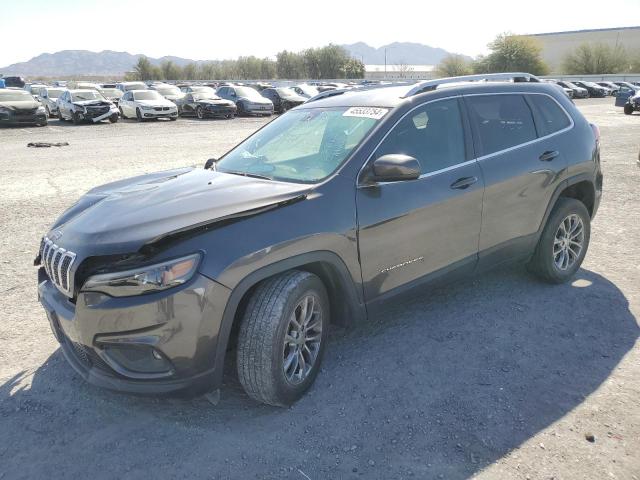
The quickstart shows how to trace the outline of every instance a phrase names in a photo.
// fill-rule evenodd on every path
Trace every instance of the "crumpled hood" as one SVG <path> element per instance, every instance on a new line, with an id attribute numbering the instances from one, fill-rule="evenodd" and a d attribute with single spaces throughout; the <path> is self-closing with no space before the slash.
<path id="1" fill-rule="evenodd" d="M 144 245 L 172 234 L 209 224 L 231 217 L 252 214 L 257 210 L 289 201 L 306 194 L 311 189 L 310 185 L 271 181 L 193 168 L 186 168 L 145 175 L 100 186 L 88 192 L 60 217 L 49 233 L 49 237 L 58 237 L 57 244 L 84 257 L 137 252 Z"/>
<path id="2" fill-rule="evenodd" d="M 108 105 L 112 105 L 112 102 L 98 99 L 93 99 L 91 100 L 78 100 L 73 102 L 73 104 L 81 106 L 97 105 L 99 106 Z"/>

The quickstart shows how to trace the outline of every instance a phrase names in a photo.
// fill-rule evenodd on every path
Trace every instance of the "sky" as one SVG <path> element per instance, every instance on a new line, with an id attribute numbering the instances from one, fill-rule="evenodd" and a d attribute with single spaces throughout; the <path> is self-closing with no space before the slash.
<path id="1" fill-rule="evenodd" d="M 454 2 L 393 0 L 394 2 L 334 0 L 305 1 L 247 0 L 236 2 L 189 0 L 183 3 L 177 0 L 0 0 L 0 66 L 28 60 L 37 55 L 71 49 L 98 51 L 113 50 L 156 57 L 171 55 L 198 60 L 228 59 L 244 55 L 271 57 L 283 49 L 297 51 L 330 43 L 344 44 L 362 41 L 376 47 L 395 42 L 415 42 L 473 56 L 487 52 L 487 44 L 500 32 L 533 33 L 640 25 L 640 0 L 617 0 L 613 5 L 599 0 L 564 1 L 552 0 L 502 1 L 492 0 L 458 0 Z"/>

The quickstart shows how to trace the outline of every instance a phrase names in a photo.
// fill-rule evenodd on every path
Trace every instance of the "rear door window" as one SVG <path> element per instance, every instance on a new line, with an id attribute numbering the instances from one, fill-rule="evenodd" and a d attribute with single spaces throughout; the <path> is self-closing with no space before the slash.
<path id="1" fill-rule="evenodd" d="M 557 102 L 547 95 L 528 95 L 528 99 L 533 106 L 536 116 L 536 120 L 540 136 L 544 136 L 552 134 L 570 126 L 571 122 L 567 114 Z"/>
<path id="2" fill-rule="evenodd" d="M 374 158 L 389 154 L 404 154 L 416 158 L 420 164 L 422 174 L 429 173 L 453 166 L 466 161 L 464 133 L 458 99 L 447 99 L 429 103 L 412 111 L 397 124 L 378 148 Z"/>
<path id="3" fill-rule="evenodd" d="M 481 151 L 481 155 L 487 155 L 514 147 L 536 139 L 537 135 L 532 112 L 523 96 L 518 94 L 499 95 L 489 95 L 469 96 L 464 98 L 469 110 L 470 119 L 477 133 Z"/>

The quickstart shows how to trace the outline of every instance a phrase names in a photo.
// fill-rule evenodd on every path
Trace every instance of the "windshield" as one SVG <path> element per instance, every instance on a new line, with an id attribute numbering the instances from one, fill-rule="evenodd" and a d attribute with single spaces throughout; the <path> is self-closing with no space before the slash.
<path id="1" fill-rule="evenodd" d="M 62 89 L 47 89 L 47 94 L 49 98 L 57 98 L 62 94 L 64 90 Z"/>
<path id="2" fill-rule="evenodd" d="M 151 90 L 147 90 L 149 91 L 143 91 L 133 93 L 135 101 L 136 100 L 158 100 L 163 98 L 158 92 Z"/>
<path id="3" fill-rule="evenodd" d="M 104 100 L 104 98 L 98 91 L 89 90 L 85 91 L 78 91 L 72 93 L 72 101 L 96 100 L 96 99 L 100 100 Z"/>
<path id="4" fill-rule="evenodd" d="M 315 183 L 331 175 L 347 158 L 354 149 L 385 113 L 386 109 L 367 109 L 367 113 L 359 107 L 337 107 L 289 111 L 260 130 L 223 157 L 216 165 L 216 169 L 220 171 L 263 176 L 278 180 L 300 183 Z M 374 115 L 368 110 L 376 110 Z"/>
<path id="5" fill-rule="evenodd" d="M 297 93 L 292 90 L 288 88 L 277 88 L 276 91 L 278 92 L 280 96 L 285 97 L 297 97 L 298 95 Z"/>
<path id="6" fill-rule="evenodd" d="M 34 101 L 33 96 L 28 93 L 29 92 L 24 91 L 20 91 L 0 90 L 0 102 L 23 101 Z"/>
<path id="7" fill-rule="evenodd" d="M 311 97 L 318 95 L 319 91 L 314 87 L 309 85 L 300 85 L 296 88 L 298 88 L 305 94 L 310 96 Z"/>
<path id="8" fill-rule="evenodd" d="M 582 83 L 587 86 L 592 87 L 599 87 L 599 85 L 598 85 L 593 82 L 583 81 Z"/>
<path id="9" fill-rule="evenodd" d="M 141 83 L 137 83 L 125 84 L 123 88 L 127 91 L 134 90 L 146 90 L 147 88 L 146 84 L 139 82 Z"/>
<path id="10" fill-rule="evenodd" d="M 175 87 L 157 87 L 156 90 L 157 91 L 162 95 L 181 95 L 182 93 L 179 88 Z"/>
<path id="11" fill-rule="evenodd" d="M 563 85 L 565 85 L 569 88 L 575 89 L 576 88 L 581 88 L 571 82 L 563 82 Z"/>
<path id="12" fill-rule="evenodd" d="M 221 100 L 219 99 L 221 98 L 214 94 L 208 93 L 204 92 L 206 93 L 193 93 L 192 96 L 194 100 L 194 101 L 207 100 Z"/>
<path id="13" fill-rule="evenodd" d="M 100 90 L 102 91 L 101 92 L 104 96 L 113 98 L 114 97 L 120 98 L 123 94 L 123 92 L 115 88 L 104 88 Z"/>
<path id="14" fill-rule="evenodd" d="M 235 90 L 238 97 L 244 97 L 256 99 L 265 100 L 264 99 L 255 89 L 248 87 L 236 87 Z"/>

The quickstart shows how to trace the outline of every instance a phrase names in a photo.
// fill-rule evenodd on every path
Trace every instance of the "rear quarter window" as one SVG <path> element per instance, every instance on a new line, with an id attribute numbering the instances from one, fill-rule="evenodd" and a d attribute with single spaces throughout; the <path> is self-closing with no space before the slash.
<path id="1" fill-rule="evenodd" d="M 567 114 L 555 100 L 546 95 L 528 95 L 528 99 L 532 104 L 536 114 L 539 133 L 543 136 L 549 135 L 564 129 L 571 125 L 571 121 Z"/>
<path id="2" fill-rule="evenodd" d="M 477 133 L 483 155 L 487 155 L 520 145 L 536 139 L 537 135 L 532 112 L 523 96 L 518 94 L 499 95 L 489 95 L 469 96 L 465 98 L 469 111 L 471 121 Z"/>

